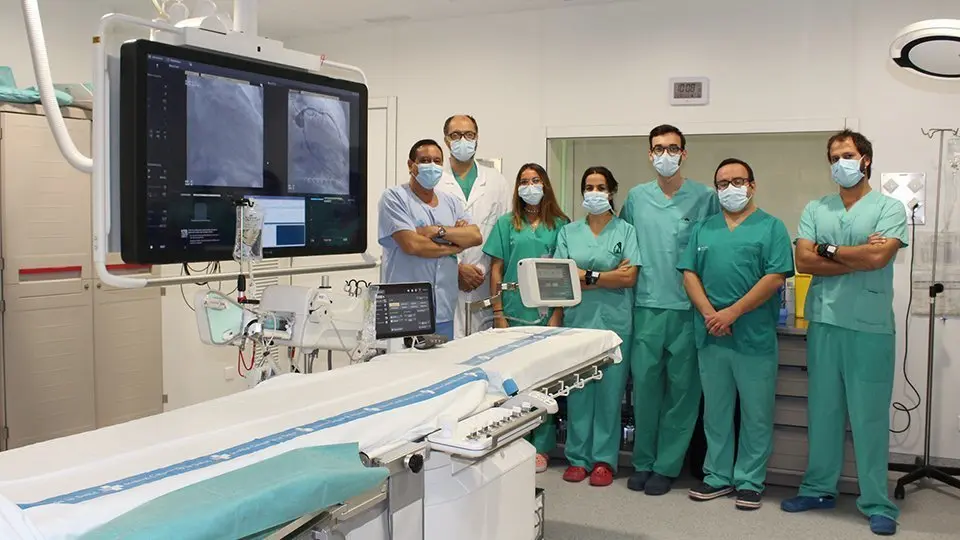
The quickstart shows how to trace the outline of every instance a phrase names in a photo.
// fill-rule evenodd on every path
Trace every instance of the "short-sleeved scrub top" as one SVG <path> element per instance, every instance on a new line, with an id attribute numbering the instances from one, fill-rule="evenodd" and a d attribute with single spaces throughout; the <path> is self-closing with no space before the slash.
<path id="1" fill-rule="evenodd" d="M 688 245 L 693 228 L 699 222 L 720 211 L 716 191 L 707 186 L 685 178 L 682 185 L 671 198 L 667 198 L 657 181 L 641 184 L 630 190 L 619 217 L 634 226 L 638 234 L 638 242 L 644 261 L 635 288 L 635 307 L 679 310 L 689 310 L 691 305 L 676 269 L 680 257 Z"/>
<path id="2" fill-rule="evenodd" d="M 729 229 L 723 214 L 715 215 L 694 227 L 687 248 L 677 266 L 677 270 L 694 272 L 701 280 L 708 299 L 716 310 L 722 310 L 738 302 L 765 276 L 771 274 L 782 274 L 789 277 L 794 275 L 793 249 L 788 231 L 781 220 L 758 209 L 733 229 Z M 730 336 L 712 336 L 706 330 L 703 316 L 698 312 L 695 317 L 695 333 L 698 349 L 712 344 L 728 348 L 745 355 L 764 355 L 776 352 L 777 342 L 776 328 L 780 307 L 780 298 L 775 294 L 761 306 L 741 316 L 734 324 Z"/>
<path id="3" fill-rule="evenodd" d="M 453 227 L 459 219 L 470 223 L 470 219 L 458 199 L 448 194 L 437 191 L 438 203 L 436 207 L 431 207 L 416 196 L 408 184 L 389 188 L 385 191 L 379 203 L 379 243 L 384 249 L 381 278 L 386 283 L 430 282 L 433 286 L 436 321 L 442 323 L 453 321 L 459 292 L 458 279 L 458 261 L 456 255 L 437 258 L 425 258 L 406 254 L 391 236 L 400 231 L 416 231 L 417 227 L 432 226 Z"/>
<path id="4" fill-rule="evenodd" d="M 804 317 L 810 322 L 822 323 L 857 331 L 880 334 L 893 334 L 895 330 L 893 306 L 893 260 L 883 268 L 872 271 L 860 271 L 838 276 L 814 276 L 807 295 Z M 902 247 L 908 246 L 906 211 L 902 203 L 897 200 L 872 190 L 847 210 L 838 193 L 808 203 L 801 216 L 797 239 L 805 239 L 818 244 L 831 244 L 841 246 L 855 246 L 865 244 L 871 234 L 878 233 L 888 238 L 901 240 Z"/>
<path id="5" fill-rule="evenodd" d="M 635 228 L 624 220 L 614 217 L 597 236 L 585 219 L 577 220 L 563 227 L 560 232 L 554 257 L 560 259 L 573 259 L 579 269 L 600 272 L 606 272 L 616 269 L 625 258 L 633 266 L 643 266 Z M 604 288 L 582 290 L 581 304 L 564 309 L 564 326 L 580 328 L 612 330 L 622 337 L 632 334 L 632 314 L 634 299 L 633 288 L 608 289 Z"/>
<path id="6" fill-rule="evenodd" d="M 514 225 L 512 212 L 500 217 L 484 244 L 483 252 L 490 256 L 503 260 L 503 273 L 502 282 L 507 283 L 516 282 L 518 277 L 518 262 L 523 259 L 553 257 L 557 242 L 557 238 L 561 229 L 567 222 L 562 219 L 557 219 L 551 228 L 542 222 L 534 229 L 525 219 L 519 231 Z M 502 291 L 502 303 L 504 312 L 510 326 L 521 326 L 535 324 L 546 325 L 549 320 L 549 314 L 541 318 L 538 308 L 526 308 L 522 303 L 519 291 Z"/>

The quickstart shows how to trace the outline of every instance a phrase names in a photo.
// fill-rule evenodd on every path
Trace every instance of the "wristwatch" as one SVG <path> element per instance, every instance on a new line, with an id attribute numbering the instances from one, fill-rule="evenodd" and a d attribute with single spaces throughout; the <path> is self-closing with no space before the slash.
<path id="1" fill-rule="evenodd" d="M 838 246 L 830 244 L 818 244 L 816 247 L 818 255 L 825 258 L 830 259 L 834 258 L 838 250 Z"/>
<path id="2" fill-rule="evenodd" d="M 598 282 L 600 276 L 600 272 L 594 271 L 586 271 L 585 276 L 585 284 L 589 286 L 594 285 Z"/>
<path id="3" fill-rule="evenodd" d="M 447 232 L 445 228 L 442 226 L 438 226 L 437 238 L 444 238 Z"/>

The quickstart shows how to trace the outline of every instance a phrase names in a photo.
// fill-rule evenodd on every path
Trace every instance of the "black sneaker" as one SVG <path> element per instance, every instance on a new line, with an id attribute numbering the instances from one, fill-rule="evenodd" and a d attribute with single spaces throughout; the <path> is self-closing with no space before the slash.
<path id="1" fill-rule="evenodd" d="M 659 496 L 667 494 L 671 489 L 673 479 L 656 473 L 654 473 L 646 483 L 644 490 L 646 495 L 655 496 Z"/>
<path id="2" fill-rule="evenodd" d="M 706 483 L 701 483 L 700 485 L 689 490 L 689 497 L 696 501 L 708 501 L 723 497 L 731 494 L 734 490 L 732 486 L 718 487 L 713 487 Z"/>
<path id="3" fill-rule="evenodd" d="M 749 490 L 739 490 L 737 494 L 736 505 L 738 509 L 747 511 L 760 509 L 761 505 L 762 496 L 760 492 Z"/>
<path id="4" fill-rule="evenodd" d="M 644 491 L 647 482 L 653 473 L 650 471 L 637 471 L 629 477 L 627 485 L 629 490 L 636 491 Z"/>

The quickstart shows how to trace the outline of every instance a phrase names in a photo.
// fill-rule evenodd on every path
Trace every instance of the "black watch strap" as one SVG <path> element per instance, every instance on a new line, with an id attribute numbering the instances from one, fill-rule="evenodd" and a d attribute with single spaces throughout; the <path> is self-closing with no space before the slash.
<path id="1" fill-rule="evenodd" d="M 830 244 L 817 244 L 817 252 L 819 256 L 829 259 L 833 259 L 836 254 L 838 248 L 834 245 Z"/>
<path id="2" fill-rule="evenodd" d="M 592 285 L 596 284 L 600 277 L 600 273 L 595 271 L 586 271 L 585 281 L 586 285 Z"/>

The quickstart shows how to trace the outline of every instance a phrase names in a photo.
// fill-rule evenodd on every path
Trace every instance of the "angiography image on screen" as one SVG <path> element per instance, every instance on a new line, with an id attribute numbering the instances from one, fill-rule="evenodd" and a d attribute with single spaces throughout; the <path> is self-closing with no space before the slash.
<path id="1" fill-rule="evenodd" d="M 262 86 L 215 76 L 187 73 L 186 79 L 187 93 L 186 143 L 187 155 L 186 184 L 192 186 L 208 186 L 250 188 L 262 188 L 264 164 L 264 101 Z"/>
<path id="2" fill-rule="evenodd" d="M 350 193 L 350 161 L 349 104 L 331 97 L 303 92 L 291 91 L 288 98 L 288 109 L 290 117 L 288 124 L 288 190 L 292 193 L 346 195 Z"/>

